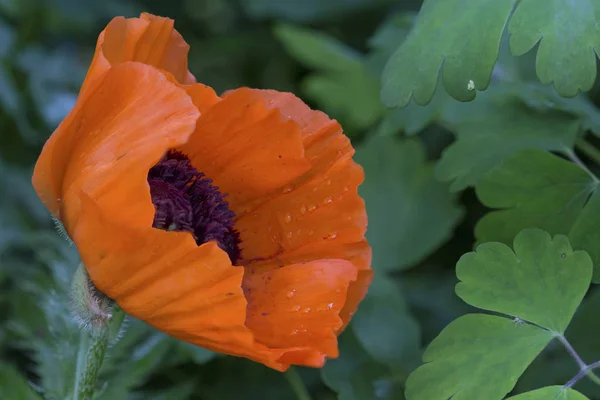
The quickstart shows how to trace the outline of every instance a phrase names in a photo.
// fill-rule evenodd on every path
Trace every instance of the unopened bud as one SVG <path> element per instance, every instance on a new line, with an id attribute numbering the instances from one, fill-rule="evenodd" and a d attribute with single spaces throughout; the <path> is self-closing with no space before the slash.
<path id="1" fill-rule="evenodd" d="M 111 321 L 112 317 L 112 311 L 115 304 L 112 300 L 98 290 L 92 282 L 83 264 L 80 264 L 73 278 L 71 295 L 72 301 L 72 307 L 76 320 L 82 329 L 93 334 L 107 328 Z"/>

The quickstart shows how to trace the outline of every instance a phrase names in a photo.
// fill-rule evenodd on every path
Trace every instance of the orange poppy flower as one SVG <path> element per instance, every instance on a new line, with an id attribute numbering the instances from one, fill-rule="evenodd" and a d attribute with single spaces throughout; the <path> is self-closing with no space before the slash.
<path id="1" fill-rule="evenodd" d="M 187 68 L 188 46 L 169 19 L 142 14 L 140 18 L 114 18 L 99 36 L 96 52 L 74 108 L 45 144 L 34 171 L 33 184 L 44 204 L 62 223 L 77 247 L 93 284 L 129 314 L 181 340 L 219 352 L 245 357 L 282 371 L 292 364 L 321 367 L 326 359 L 338 356 L 337 335 L 343 330 L 366 292 L 372 277 L 370 268 L 371 250 L 364 237 L 367 221 L 364 204 L 356 189 L 363 179 L 362 168 L 352 161 L 353 148 L 337 122 L 308 107 L 292 94 L 242 88 L 217 96 L 211 88 L 197 83 Z"/>

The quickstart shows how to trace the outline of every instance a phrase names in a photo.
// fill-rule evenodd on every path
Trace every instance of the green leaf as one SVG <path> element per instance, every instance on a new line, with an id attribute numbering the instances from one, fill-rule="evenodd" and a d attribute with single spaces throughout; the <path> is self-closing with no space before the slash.
<path id="1" fill-rule="evenodd" d="M 211 351 L 201 347 L 188 343 L 177 341 L 177 347 L 180 353 L 186 358 L 191 359 L 194 363 L 199 364 L 204 364 L 213 359 L 218 355 Z"/>
<path id="2" fill-rule="evenodd" d="M 377 80 L 362 67 L 348 73 L 326 74 L 315 73 L 305 78 L 301 86 L 307 97 L 319 103 L 330 116 L 339 119 L 346 130 L 350 132 L 365 129 L 376 123 L 385 111 L 379 100 Z"/>
<path id="3" fill-rule="evenodd" d="M 582 130 L 591 130 L 596 136 L 600 135 L 600 111 L 585 95 L 580 94 L 573 98 L 568 99 L 560 96 L 552 87 L 543 86 L 538 83 L 526 83 L 520 82 L 514 86 L 514 91 L 528 107 L 542 111 L 564 111 L 573 115 L 580 119 L 582 126 Z"/>
<path id="4" fill-rule="evenodd" d="M 275 36 L 279 39 L 291 55 L 307 67 L 337 72 L 345 72 L 361 66 L 362 58 L 361 54 L 330 36 L 320 32 L 287 24 L 279 24 L 275 26 L 274 32 Z"/>
<path id="5" fill-rule="evenodd" d="M 538 77 L 543 84 L 553 83 L 557 92 L 564 97 L 573 97 L 580 91 L 587 91 L 591 89 L 596 77 L 596 54 L 600 49 L 600 4 L 591 0 L 578 1 L 562 0 L 522 0 L 515 11 L 508 26 L 511 50 L 514 55 L 523 55 L 539 43 L 536 61 L 536 69 Z"/>
<path id="6" fill-rule="evenodd" d="M 376 361 L 393 367 L 398 366 L 409 372 L 417 366 L 420 353 L 420 333 L 419 325 L 409 312 L 397 286 L 391 280 L 376 274 L 374 281 L 371 285 L 367 297 L 362 301 L 359 309 L 353 318 L 352 328 L 356 336 L 366 350 Z"/>
<path id="7" fill-rule="evenodd" d="M 276 25 L 274 33 L 292 56 L 307 67 L 315 70 L 315 73 L 309 75 L 302 83 L 302 88 L 308 98 L 312 99 L 320 104 L 328 114 L 340 120 L 346 129 L 351 131 L 364 129 L 375 123 L 385 111 L 379 99 L 379 85 L 376 76 L 370 73 L 365 66 L 363 55 L 332 37 L 316 31 L 284 24 Z"/>
<path id="8" fill-rule="evenodd" d="M 563 334 L 589 287 L 592 269 L 591 260 L 585 252 L 572 250 L 567 237 L 558 234 L 553 240 L 548 233 L 537 229 L 528 229 L 519 233 L 514 239 L 514 252 L 507 246 L 501 243 L 487 243 L 478 247 L 477 251 L 465 254 L 457 263 L 457 275 L 461 281 L 456 287 L 457 294 L 467 303 L 486 310 L 513 316 L 514 320 L 495 315 L 471 314 L 459 318 L 446 327 L 427 349 L 423 358 L 426 363 L 408 377 L 406 394 L 408 400 L 468 400 L 477 398 L 500 399 L 512 390 L 518 378 L 534 359 L 553 338 Z"/>
<path id="9" fill-rule="evenodd" d="M 386 19 L 377 29 L 369 39 L 367 44 L 370 49 L 366 60 L 367 68 L 379 77 L 380 77 L 388 60 L 398 47 L 398 42 L 404 41 L 408 35 L 413 25 L 416 18 L 416 13 L 412 12 L 394 14 Z M 377 86 L 380 91 L 380 83 L 378 79 Z"/>
<path id="10" fill-rule="evenodd" d="M 594 264 L 594 272 L 593 281 L 600 284 L 600 231 L 598 228 L 600 225 L 600 191 L 596 190 L 584 207 L 579 216 L 573 225 L 569 233 L 569 237 L 574 247 L 588 252 Z"/>
<path id="11" fill-rule="evenodd" d="M 424 149 L 420 142 L 412 139 L 400 141 L 392 137 L 373 137 L 366 143 L 357 148 L 356 160 L 365 168 L 365 182 L 358 190 L 365 200 L 369 217 L 367 236 L 373 247 L 373 268 L 380 270 L 405 269 L 416 264 L 446 241 L 462 216 L 462 210 L 456 203 L 456 196 L 450 193 L 447 186 L 435 180 L 432 163 L 426 162 Z"/>
<path id="12" fill-rule="evenodd" d="M 582 210 L 588 198 L 596 186 L 596 182 L 580 167 L 559 157 L 544 151 L 531 149 L 521 151 L 508 158 L 499 166 L 486 175 L 476 187 L 477 196 L 485 206 L 502 210 L 488 213 L 478 223 L 475 230 L 475 235 L 479 242 L 496 241 L 510 243 L 515 235 L 522 229 L 536 227 L 554 234 L 560 233 L 567 234 Z"/>
<path id="13" fill-rule="evenodd" d="M 34 391 L 32 387 L 27 381 L 15 368 L 8 364 L 0 363 L 0 398 L 10 400 L 8 399 L 23 400 L 43 400 L 43 397 Z"/>
<path id="14" fill-rule="evenodd" d="M 466 302 L 476 307 L 513 316 L 526 321 L 534 323 L 557 334 L 563 334 L 589 287 L 592 273 L 592 263 L 588 254 L 582 251 L 573 251 L 567 237 L 563 235 L 557 235 L 553 238 L 547 233 L 538 229 L 527 229 L 520 232 L 514 239 L 514 252 L 507 246 L 501 243 L 486 243 L 478 247 L 477 251 L 463 255 L 457 264 L 457 275 L 461 282 L 456 285 L 456 293 Z"/>
<path id="15" fill-rule="evenodd" d="M 555 155 L 537 150 L 524 150 L 507 159 L 484 177 L 475 189 L 481 202 L 488 207 L 501 209 L 487 214 L 476 224 L 475 235 L 479 242 L 492 241 L 510 242 L 512 237 L 522 229 L 536 227 L 554 234 L 562 233 L 568 235 L 574 248 L 588 251 L 594 265 L 594 282 L 600 281 L 600 234 L 597 228 L 600 223 L 600 195 L 597 190 L 598 182 L 580 167 Z"/>
<path id="16" fill-rule="evenodd" d="M 481 95 L 475 102 L 466 104 L 457 103 L 453 105 L 453 109 L 446 109 L 445 122 L 455 129 L 457 136 L 457 141 L 446 149 L 436 167 L 436 176 L 443 181 L 452 181 L 451 190 L 461 190 L 476 184 L 489 171 L 498 165 L 507 157 L 522 149 L 531 148 L 562 151 L 572 148 L 580 126 L 580 121 L 565 113 L 536 111 L 527 108 L 506 88 L 498 88 Z"/>
<path id="17" fill-rule="evenodd" d="M 271 400 L 294 399 L 295 396 L 291 386 L 283 374 L 268 368 L 261 364 L 249 360 L 230 357 L 224 357 L 220 366 L 210 381 L 210 386 L 202 385 L 207 387 L 202 391 L 207 393 L 207 398 L 212 399 L 239 399 L 243 398 L 252 399 Z"/>
<path id="18" fill-rule="evenodd" d="M 508 398 L 507 400 L 546 400 L 550 399 L 555 400 L 587 400 L 588 398 L 580 393 L 570 388 L 566 388 L 562 386 L 551 386 L 547 387 L 522 394 Z"/>
<path id="19" fill-rule="evenodd" d="M 406 106 L 413 96 L 416 103 L 423 105 L 428 103 L 432 97 L 437 84 L 440 69 L 445 88 L 451 96 L 462 101 L 469 101 L 475 99 L 475 90 L 485 90 L 489 84 L 494 65 L 497 60 L 502 33 L 516 0 L 479 0 L 475 6 L 471 0 L 428 0 L 424 2 L 413 29 L 407 38 L 389 60 L 382 77 L 382 102 L 388 106 Z"/>
<path id="20" fill-rule="evenodd" d="M 438 88 L 432 98 L 431 102 L 425 106 L 418 105 L 411 101 L 406 107 L 393 109 L 383 118 L 377 129 L 377 134 L 384 136 L 393 135 L 401 131 L 408 135 L 415 135 L 434 122 L 443 119 L 444 110 L 453 100 L 442 88 Z"/>
<path id="21" fill-rule="evenodd" d="M 552 332 L 527 324 L 519 324 L 502 317 L 480 314 L 469 314 L 459 318 L 446 327 L 427 349 L 423 358 L 426 363 L 410 375 L 407 381 L 406 396 L 408 400 L 445 400 L 500 399 L 512 389 L 518 378 L 532 361 L 553 338 Z"/>
<path id="22" fill-rule="evenodd" d="M 339 337 L 339 344 L 340 354 L 339 358 L 329 360 L 321 370 L 322 379 L 325 384 L 339 395 L 338 400 L 371 400 L 375 398 L 380 399 L 399 400 L 403 398 L 394 381 L 390 369 L 383 365 L 374 361 L 361 345 L 351 330 L 347 330 Z"/>

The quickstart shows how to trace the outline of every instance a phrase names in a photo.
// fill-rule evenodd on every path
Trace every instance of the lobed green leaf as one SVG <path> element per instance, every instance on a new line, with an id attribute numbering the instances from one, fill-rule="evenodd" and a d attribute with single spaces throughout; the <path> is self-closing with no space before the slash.
<path id="1" fill-rule="evenodd" d="M 475 235 L 479 242 L 496 241 L 508 243 L 515 234 L 524 228 L 537 227 L 554 234 L 560 233 L 568 235 L 574 247 L 588 252 L 594 264 L 594 282 L 600 281 L 600 233 L 597 228 L 600 223 L 600 195 L 597 190 L 598 181 L 579 166 L 550 153 L 538 150 L 523 150 L 507 159 L 483 178 L 476 188 L 476 192 L 481 202 L 488 207 L 498 209 L 487 214 L 476 224 Z"/>
<path id="2" fill-rule="evenodd" d="M 542 84 L 554 83 L 555 90 L 563 97 L 573 97 L 580 91 L 587 91 L 591 89 L 596 77 L 596 61 L 597 53 L 600 48 L 600 4 L 593 0 L 572 1 L 568 0 L 521 0 L 512 17 L 508 26 L 512 54 L 519 56 L 527 52 L 537 45 L 536 72 Z"/>
<path id="3" fill-rule="evenodd" d="M 554 337 L 551 332 L 529 324 L 520 325 L 506 318 L 481 314 L 469 314 L 459 318 L 448 325 L 428 347 L 423 358 L 425 363 L 408 377 L 406 392 L 407 400 L 446 400 L 501 399 L 513 388 L 518 378 L 533 360 Z"/>
<path id="4" fill-rule="evenodd" d="M 444 86 L 450 95 L 461 101 L 469 101 L 475 99 L 475 90 L 484 90 L 488 87 L 493 68 L 498 56 L 501 37 L 516 0 L 479 0 L 475 6 L 471 0 L 426 0 L 408 37 L 391 57 L 382 75 L 382 89 L 381 96 L 384 104 L 391 107 L 407 105 L 412 97 L 417 104 L 426 105 L 433 96 L 438 80 L 440 70 Z"/>
<path id="5" fill-rule="evenodd" d="M 592 273 L 592 263 L 588 254 L 582 251 L 573 251 L 566 236 L 558 235 L 553 238 L 547 233 L 538 229 L 527 229 L 520 232 L 514 239 L 514 252 L 507 246 L 501 243 L 486 243 L 479 246 L 475 252 L 464 254 L 457 264 L 457 275 L 461 282 L 456 285 L 456 293 L 466 302 L 476 307 L 516 317 L 543 327 L 558 335 L 563 334 L 589 287 Z"/>

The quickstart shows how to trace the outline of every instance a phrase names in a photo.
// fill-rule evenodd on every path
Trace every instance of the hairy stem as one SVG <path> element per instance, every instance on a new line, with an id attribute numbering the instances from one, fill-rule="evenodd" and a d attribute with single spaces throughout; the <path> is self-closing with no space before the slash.
<path id="1" fill-rule="evenodd" d="M 576 383 L 580 379 L 584 376 L 587 376 L 590 380 L 599 385 L 600 385 L 600 379 L 593 371 L 593 369 L 600 365 L 600 361 L 590 365 L 586 364 L 575 350 L 563 335 L 558 335 L 557 337 L 569 353 L 574 359 L 578 365 L 580 369 L 579 373 L 566 384 L 565 387 L 570 387 Z"/>
<path id="2" fill-rule="evenodd" d="M 593 160 L 596 164 L 600 165 L 600 150 L 584 139 L 582 138 L 576 141 L 575 145 L 577 150 L 586 155 L 589 159 Z"/>
<path id="3" fill-rule="evenodd" d="M 75 379 L 73 392 L 74 400 L 78 400 L 78 394 L 80 389 L 81 381 L 79 378 L 83 373 L 85 367 L 87 350 L 90 345 L 90 341 L 91 337 L 89 333 L 82 331 L 80 334 L 80 338 L 77 356 L 76 364 Z"/>
<path id="4" fill-rule="evenodd" d="M 94 394 L 98 373 L 103 362 L 109 338 L 109 329 L 107 327 L 93 334 L 86 332 L 81 332 L 81 342 L 79 350 L 77 371 L 79 375 L 76 377 L 75 392 L 75 400 L 91 400 Z M 86 352 L 85 359 L 82 363 L 81 369 L 79 363 L 82 358 L 81 353 Z"/>
<path id="5" fill-rule="evenodd" d="M 306 388 L 301 378 L 294 368 L 292 367 L 284 373 L 286 378 L 290 384 L 295 395 L 298 400 L 311 400 L 311 397 Z"/>

